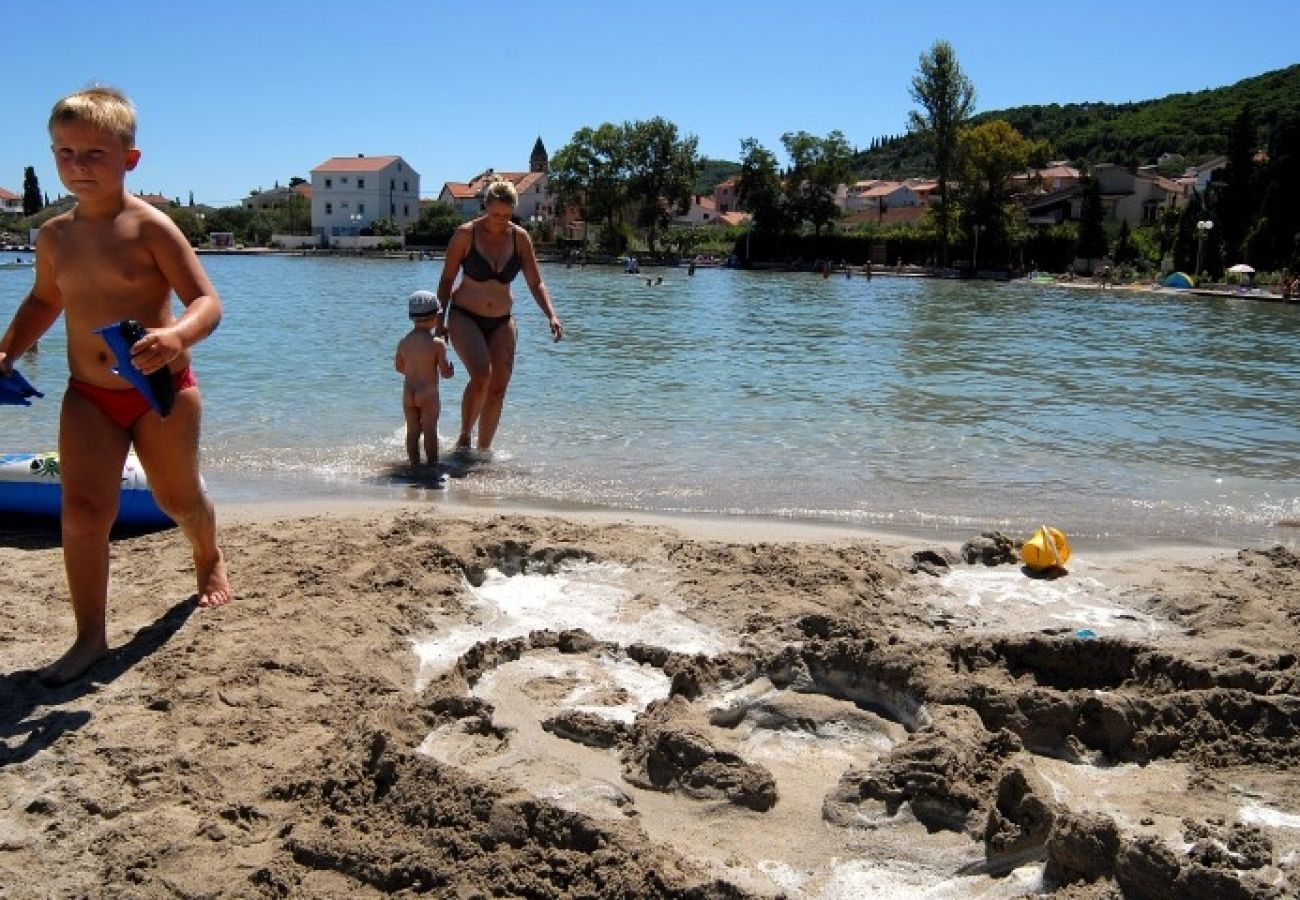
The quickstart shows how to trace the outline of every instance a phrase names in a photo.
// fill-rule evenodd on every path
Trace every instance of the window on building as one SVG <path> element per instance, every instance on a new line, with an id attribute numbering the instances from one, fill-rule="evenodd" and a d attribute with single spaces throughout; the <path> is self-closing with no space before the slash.
<path id="1" fill-rule="evenodd" d="M 357 189 L 364 189 L 365 185 L 365 181 L 364 178 L 358 178 L 357 183 Z"/>
<path id="2" fill-rule="evenodd" d="M 325 203 L 325 213 L 328 217 L 328 215 L 332 215 L 333 211 L 333 207 L 332 203 Z"/>
<path id="3" fill-rule="evenodd" d="M 395 179 L 390 179 L 390 191 L 395 190 Z"/>
<path id="4" fill-rule="evenodd" d="M 403 216 L 406 218 L 410 218 L 409 205 L 404 203 L 403 210 Z"/>
<path id="5" fill-rule="evenodd" d="M 332 187 L 332 178 L 325 178 L 324 185 L 327 189 Z"/>
<path id="6" fill-rule="evenodd" d="M 409 192 L 409 182 L 405 181 L 403 183 L 403 189 L 402 187 L 403 192 Z"/>
<path id="7" fill-rule="evenodd" d="M 340 183 L 344 185 L 348 184 L 348 177 L 343 175 L 340 179 Z"/>
<path id="8" fill-rule="evenodd" d="M 396 216 L 395 209 L 395 204 L 390 204 L 390 209 L 389 216 L 392 217 Z"/>
<path id="9" fill-rule="evenodd" d="M 357 209 L 358 214 L 363 215 L 365 214 L 365 203 L 359 203 Z"/>

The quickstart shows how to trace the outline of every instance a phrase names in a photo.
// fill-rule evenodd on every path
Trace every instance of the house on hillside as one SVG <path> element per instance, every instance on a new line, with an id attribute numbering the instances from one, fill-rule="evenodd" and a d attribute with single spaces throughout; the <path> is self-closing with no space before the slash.
<path id="1" fill-rule="evenodd" d="M 841 188 L 837 193 L 837 202 L 849 217 L 862 213 L 872 213 L 875 217 L 874 221 L 883 222 L 886 213 L 891 209 L 910 208 L 920 209 L 922 214 L 929 204 L 929 198 L 934 186 L 931 182 L 918 179 L 906 182 L 882 180 L 864 180 Z M 855 221 L 867 221 L 868 217 L 859 215 Z"/>
<path id="2" fill-rule="evenodd" d="M 1182 193 L 1181 187 L 1171 180 L 1158 175 L 1154 166 L 1132 171 L 1122 166 L 1104 163 L 1093 166 L 1091 175 L 1099 181 L 1103 204 L 1111 217 L 1128 223 L 1131 227 L 1142 224 L 1154 224 L 1163 208 L 1177 205 Z"/>
<path id="3" fill-rule="evenodd" d="M 1227 166 L 1227 157 L 1222 155 L 1213 158 L 1199 165 L 1188 167 L 1183 176 L 1174 180 L 1183 187 L 1185 196 L 1189 196 L 1193 191 L 1204 196 L 1208 186 L 1215 172 Z"/>
<path id="4" fill-rule="evenodd" d="M 393 155 L 369 157 L 359 153 L 356 157 L 332 157 L 312 169 L 310 187 L 312 233 L 323 239 L 342 236 L 354 236 L 380 218 L 389 219 L 401 230 L 415 223 L 419 214 L 419 175 L 402 157 Z"/>
<path id="5" fill-rule="evenodd" d="M 1064 161 L 1050 162 L 1045 168 L 1030 168 L 1011 177 L 1009 186 L 1012 194 L 1052 194 L 1075 186 L 1081 183 L 1082 173 L 1076 168 Z"/>
<path id="6" fill-rule="evenodd" d="M 714 206 L 717 214 L 722 215 L 739 211 L 738 184 L 738 179 L 734 177 L 729 177 L 715 186 L 713 193 Z"/>
<path id="7" fill-rule="evenodd" d="M 23 214 L 23 204 L 22 197 L 3 188 L 0 188 L 0 219 L 12 219 L 21 218 Z"/>
<path id="8" fill-rule="evenodd" d="M 713 224 L 718 220 L 718 212 L 715 197 L 701 194 L 693 194 L 686 213 L 674 214 L 670 223 L 675 226 L 693 226 Z"/>
<path id="9" fill-rule="evenodd" d="M 1164 209 L 1178 206 L 1185 194 L 1183 187 L 1174 181 L 1159 175 L 1153 165 L 1134 170 L 1113 164 L 1106 163 L 1094 166 L 1090 173 L 1099 183 L 1102 202 L 1108 217 L 1128 223 L 1130 227 L 1154 224 Z M 1049 226 L 1068 221 L 1080 221 L 1084 192 L 1082 184 L 1077 183 L 1043 194 L 1022 194 L 1019 198 L 1027 223 L 1031 225 Z"/>

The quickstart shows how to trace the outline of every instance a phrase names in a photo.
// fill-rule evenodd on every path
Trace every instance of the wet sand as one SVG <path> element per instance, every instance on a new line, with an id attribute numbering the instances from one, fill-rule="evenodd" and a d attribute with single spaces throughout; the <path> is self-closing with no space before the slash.
<path id="1" fill-rule="evenodd" d="M 964 562 L 961 549 L 853 531 L 723 519 L 677 520 L 597 514 L 503 514 L 378 503 L 221 511 L 237 602 L 219 610 L 196 609 L 187 548 L 175 531 L 114 540 L 109 655 L 74 685 L 47 690 L 29 672 L 63 652 L 72 630 L 56 533 L 8 522 L 0 530 L 0 894 L 6 897 L 338 896 L 421 893 L 442 897 L 1011 897 L 1044 890 L 1063 897 L 1272 897 L 1300 891 L 1300 662 L 1300 559 L 1289 549 L 1077 553 L 1061 578 L 1033 578 L 1016 563 Z"/>

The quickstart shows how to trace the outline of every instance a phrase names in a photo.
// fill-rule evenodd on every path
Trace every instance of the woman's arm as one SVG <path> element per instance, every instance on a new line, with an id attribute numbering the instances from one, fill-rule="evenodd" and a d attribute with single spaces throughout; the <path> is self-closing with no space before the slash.
<path id="1" fill-rule="evenodd" d="M 521 265 L 525 280 L 536 303 L 546 317 L 555 342 L 563 338 L 563 326 L 556 312 L 547 287 L 542 278 L 531 239 L 526 230 L 520 229 L 519 251 L 521 260 Z"/>

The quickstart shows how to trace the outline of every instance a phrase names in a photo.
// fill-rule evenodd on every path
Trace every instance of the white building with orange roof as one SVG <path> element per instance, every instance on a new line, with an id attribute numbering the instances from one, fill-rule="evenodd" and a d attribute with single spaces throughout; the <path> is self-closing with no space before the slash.
<path id="1" fill-rule="evenodd" d="M 484 196 L 489 185 L 496 180 L 510 181 L 519 196 L 514 216 L 524 225 L 548 223 L 557 218 L 556 201 L 549 191 L 549 159 L 542 140 L 538 137 L 531 152 L 528 171 L 499 171 L 489 168 L 465 182 L 445 182 L 437 200 L 453 207 L 463 219 L 478 217 L 484 211 Z"/>
<path id="2" fill-rule="evenodd" d="M 415 223 L 419 215 L 419 174 L 400 156 L 367 156 L 360 154 L 354 157 L 332 157 L 310 171 L 311 223 L 313 233 L 326 238 L 354 236 L 378 219 L 389 219 L 402 231 Z"/>
<path id="3" fill-rule="evenodd" d="M 23 204 L 21 196 L 1 187 L 0 190 L 0 218 L 20 218 L 23 214 Z"/>

